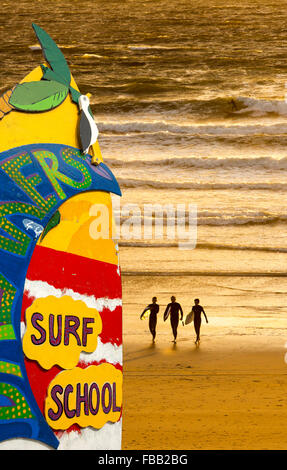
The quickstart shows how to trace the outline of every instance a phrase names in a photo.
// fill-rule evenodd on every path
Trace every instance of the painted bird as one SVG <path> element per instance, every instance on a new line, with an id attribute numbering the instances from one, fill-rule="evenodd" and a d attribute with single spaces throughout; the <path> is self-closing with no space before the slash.
<path id="1" fill-rule="evenodd" d="M 94 144 L 97 140 L 99 132 L 96 124 L 90 112 L 90 108 L 89 107 L 90 103 L 89 99 L 87 95 L 81 95 L 78 99 L 78 105 L 81 112 L 79 129 L 80 133 L 80 138 L 82 150 L 83 153 L 86 154 L 89 152 L 89 147 Z"/>

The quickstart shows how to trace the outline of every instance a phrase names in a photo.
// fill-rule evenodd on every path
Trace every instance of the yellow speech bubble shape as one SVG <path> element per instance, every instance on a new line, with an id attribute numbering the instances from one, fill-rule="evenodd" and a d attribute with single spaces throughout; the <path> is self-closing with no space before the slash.
<path id="1" fill-rule="evenodd" d="M 25 355 L 29 358 L 36 361 L 45 369 L 49 369 L 56 364 L 65 369 L 71 369 L 77 365 L 81 351 L 92 352 L 96 349 L 98 336 L 102 330 L 102 321 L 99 312 L 93 308 L 89 308 L 82 300 L 75 300 L 66 295 L 59 298 L 52 296 L 36 299 L 26 311 L 26 321 L 27 329 L 23 338 L 23 350 Z"/>
<path id="2" fill-rule="evenodd" d="M 81 427 L 85 427 L 90 426 L 99 430 L 107 421 L 114 422 L 119 420 L 121 415 L 122 399 L 122 386 L 123 376 L 121 371 L 111 364 L 107 363 L 97 365 L 92 365 L 84 369 L 77 367 L 71 370 L 67 370 L 59 373 L 52 381 L 49 385 L 45 402 L 45 417 L 50 427 L 55 430 L 63 430 L 68 429 L 71 425 L 76 423 Z"/>

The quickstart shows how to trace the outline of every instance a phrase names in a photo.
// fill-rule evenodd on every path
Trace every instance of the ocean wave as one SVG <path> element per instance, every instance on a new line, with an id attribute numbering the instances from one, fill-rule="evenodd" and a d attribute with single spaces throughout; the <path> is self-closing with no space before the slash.
<path id="1" fill-rule="evenodd" d="M 91 104 L 95 113 L 104 113 L 129 114 L 134 115 L 139 113 L 143 113 L 153 115 L 164 115 L 167 113 L 171 115 L 206 117 L 210 115 L 217 116 L 227 116 L 237 111 L 242 105 L 236 103 L 234 99 L 229 97 L 221 97 L 206 99 L 200 99 L 180 97 L 178 87 L 180 82 L 175 77 L 164 83 L 158 80 L 149 83 L 141 82 L 135 82 L 118 85 L 116 85 L 116 90 L 120 94 L 112 99 L 105 97 L 101 101 L 98 96 L 92 97 Z M 177 98 L 173 97 L 163 98 L 159 96 L 153 96 L 153 99 L 136 96 L 138 90 L 142 96 L 146 90 L 147 94 L 152 90 L 156 92 L 161 91 L 167 91 L 167 86 L 169 91 L 175 91 Z M 190 90 L 190 87 L 181 83 L 181 92 Z M 101 91 L 109 92 L 111 87 L 108 85 L 101 87 Z M 133 96 L 122 95 L 131 91 Z M 112 87 L 113 91 L 115 91 L 115 86 Z"/>
<path id="2" fill-rule="evenodd" d="M 109 57 L 103 55 L 92 53 L 86 53 L 81 56 L 81 57 L 85 59 L 95 58 L 100 59 L 109 59 Z"/>
<path id="3" fill-rule="evenodd" d="M 183 217 L 186 227 L 193 223 L 197 226 L 226 226 L 251 225 L 286 224 L 287 220 L 287 214 L 270 213 L 258 211 L 242 211 L 239 213 L 235 213 L 208 211 L 200 211 L 189 213 L 187 205 L 185 208 L 185 212 L 177 212 L 177 208 L 173 206 L 169 209 L 169 203 L 165 206 L 159 206 L 151 203 L 149 208 L 146 206 L 140 209 L 140 213 L 133 221 L 133 226 L 143 226 L 143 223 L 152 224 L 156 217 L 158 222 L 160 218 L 163 227 L 172 226 L 180 221 L 181 225 L 183 222 Z M 117 209 L 113 210 L 118 223 L 123 224 L 130 218 L 133 208 L 132 204 L 127 212 L 121 214 Z"/>
<path id="4" fill-rule="evenodd" d="M 235 97 L 229 96 L 223 96 L 204 98 L 185 97 L 184 95 L 192 93 L 192 88 L 187 83 L 181 82 L 174 78 L 164 82 L 160 79 L 144 81 L 140 80 L 113 86 L 113 92 L 118 92 L 119 97 L 110 99 L 105 98 L 103 102 L 96 96 L 91 100 L 91 104 L 96 106 L 94 108 L 95 113 L 103 113 L 129 114 L 147 113 L 151 115 L 159 115 L 182 116 L 195 117 L 202 120 L 208 118 L 223 118 L 243 115 L 245 117 L 257 117 L 280 116 L 285 117 L 287 114 L 287 103 L 283 100 L 276 99 L 272 100 L 267 100 L 242 96 Z M 168 91 L 173 92 L 177 97 L 172 97 L 164 98 L 161 94 Z M 156 94 L 152 102 L 148 97 L 150 93 Z M 110 91 L 108 84 L 105 91 Z M 124 58 L 130 61 L 132 58 Z"/>
<path id="5" fill-rule="evenodd" d="M 122 276 L 147 276 L 151 277 L 166 276 L 171 277 L 192 276 L 203 277 L 207 276 L 214 277 L 274 277 L 287 277 L 287 272 L 273 271 L 275 272 L 257 271 L 195 271 L 174 271 L 170 270 L 166 271 L 150 271 L 122 270 Z"/>
<path id="6" fill-rule="evenodd" d="M 237 245 L 228 245 L 212 243 L 196 243 L 196 249 L 218 250 L 239 251 L 252 251 L 259 252 L 282 253 L 287 253 L 287 247 L 269 247 L 259 246 Z M 178 248 L 179 244 L 180 243 L 176 241 L 172 242 L 144 241 L 120 241 L 119 244 L 120 247 L 148 248 Z"/>
<path id="7" fill-rule="evenodd" d="M 286 224 L 287 220 L 287 214 L 273 214 L 262 212 L 250 212 L 237 214 L 215 213 L 207 211 L 203 212 L 199 212 L 197 215 L 197 225 L 221 226 L 238 225 L 262 225 L 282 223 Z"/>
<path id="8" fill-rule="evenodd" d="M 128 46 L 128 49 L 135 51 L 148 50 L 168 50 L 172 51 L 176 50 L 187 50 L 191 48 L 189 47 L 184 45 L 172 44 L 168 46 L 166 45 L 161 45 L 157 44 L 153 45 L 145 44 L 140 44 L 138 45 L 134 44 Z"/>
<path id="9" fill-rule="evenodd" d="M 78 43 L 76 44 L 58 44 L 58 47 L 61 49 L 75 49 L 79 48 L 79 44 Z M 31 44 L 33 45 L 29 45 L 29 49 L 32 51 L 42 51 L 42 48 L 40 44 Z"/>
<path id="10" fill-rule="evenodd" d="M 237 97 L 234 101 L 235 110 L 237 107 L 236 114 L 247 114 L 245 113 L 251 114 L 254 116 L 260 117 L 272 114 L 280 116 L 287 116 L 287 103 L 283 100 L 269 100 L 257 99 L 246 97 Z"/>
<path id="11" fill-rule="evenodd" d="M 146 168 L 155 167 L 164 168 L 187 169 L 234 169 L 273 170 L 287 170 L 287 158 L 276 159 L 271 157 L 243 158 L 229 158 L 189 157 L 191 158 L 184 157 L 182 158 L 166 158 L 150 160 L 129 160 L 123 161 L 122 159 L 106 158 L 106 160 L 110 166 L 115 168 L 119 167 L 132 168 Z"/>
<path id="12" fill-rule="evenodd" d="M 200 124 L 202 125 L 188 124 L 179 124 L 162 120 L 151 120 L 153 121 L 135 120 L 123 121 L 119 120 L 115 121 L 111 120 L 107 121 L 103 121 L 97 120 L 97 124 L 99 128 L 100 132 L 107 133 L 123 134 L 140 133 L 160 133 L 184 135 L 194 135 L 227 136 L 225 135 L 236 136 L 277 135 L 287 134 L 287 127 L 286 123 L 278 123 L 269 125 L 251 124 L 242 124 L 226 125 L 222 124 L 214 125 Z"/>
<path id="13" fill-rule="evenodd" d="M 198 248 L 205 249 L 210 249 L 210 250 L 214 249 L 218 250 L 245 251 L 268 252 L 275 253 L 287 253 L 287 247 L 273 247 L 263 246 L 241 245 L 230 245 L 207 243 L 199 243 L 195 246 Z"/>
<path id="14" fill-rule="evenodd" d="M 170 181 L 147 180 L 128 178 L 118 178 L 118 181 L 122 189 L 141 188 L 159 189 L 182 190 L 255 190 L 278 191 L 287 191 L 287 183 L 249 182 L 242 182 L 234 183 L 236 182 L 216 183 L 184 182 L 176 181 L 168 182 Z"/>
<path id="15" fill-rule="evenodd" d="M 118 111 L 125 109 L 120 107 L 124 104 L 122 97 L 125 95 L 125 105 L 129 104 L 130 111 L 132 111 L 131 103 L 135 106 L 142 107 L 142 105 L 147 99 L 151 105 L 150 97 L 160 98 L 168 92 L 172 94 L 175 93 L 186 94 L 192 91 L 192 86 L 187 83 L 181 82 L 175 77 L 170 76 L 169 78 L 155 77 L 129 77 L 126 81 L 121 82 L 117 79 L 111 84 L 107 83 L 96 86 L 96 92 L 94 95 L 94 99 L 91 100 L 91 105 L 96 104 L 98 110 L 99 102 L 96 95 L 98 91 L 112 92 L 112 98 L 110 99 L 109 108 Z M 105 56 L 107 60 L 123 65 L 143 65 L 146 63 L 142 60 L 139 60 L 139 57 L 135 57 L 120 55 L 121 56 L 113 57 Z M 83 54 L 77 61 L 78 64 L 79 59 L 93 59 L 93 55 L 83 57 Z M 116 99 L 119 95 L 121 99 Z M 112 106 L 114 102 L 116 106 Z M 164 100 L 163 102 L 169 103 Z"/>

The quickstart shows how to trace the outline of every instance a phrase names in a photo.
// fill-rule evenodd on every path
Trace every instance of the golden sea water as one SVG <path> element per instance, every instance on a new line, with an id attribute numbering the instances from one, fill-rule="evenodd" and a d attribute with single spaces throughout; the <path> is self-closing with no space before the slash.
<path id="1" fill-rule="evenodd" d="M 95 0 L 25 1 L 1 1 L 0 88 L 3 92 L 16 83 L 42 61 L 42 55 L 30 24 L 35 22 L 50 34 L 63 51 L 81 91 L 92 93 L 92 107 L 100 132 L 99 140 L 104 160 L 110 167 L 119 181 L 123 192 L 122 204 L 137 204 L 142 211 L 144 203 L 193 204 L 197 205 L 197 247 L 193 250 L 178 250 L 175 241 L 168 246 L 165 241 L 125 239 L 121 240 L 121 262 L 125 292 L 133 293 L 126 296 L 127 312 L 137 312 L 156 294 L 164 306 L 175 293 L 186 309 L 198 295 L 213 315 L 250 315 L 267 318 L 270 311 L 284 319 L 285 311 L 287 244 L 286 240 L 287 216 L 286 150 L 287 136 L 285 95 L 287 78 L 286 6 L 284 2 L 250 1 L 197 0 L 103 1 Z"/>

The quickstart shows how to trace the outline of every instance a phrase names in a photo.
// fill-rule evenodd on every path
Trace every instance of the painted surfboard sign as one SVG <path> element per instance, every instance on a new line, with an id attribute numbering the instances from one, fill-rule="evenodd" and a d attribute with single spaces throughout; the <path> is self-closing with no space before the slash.
<path id="1" fill-rule="evenodd" d="M 33 25 L 47 61 L 27 75 L 22 82 L 0 98 L 0 370 L 0 449 L 121 449 L 122 389 L 122 294 L 118 247 L 114 239 L 114 222 L 111 194 L 122 195 L 119 186 L 113 174 L 103 162 L 90 108 L 79 107 L 80 93 L 62 54 L 47 33 L 37 26 Z M 83 133 L 95 137 L 82 143 L 79 130 L 81 117 L 91 127 Z M 83 112 L 89 113 L 89 119 L 83 118 Z"/>

